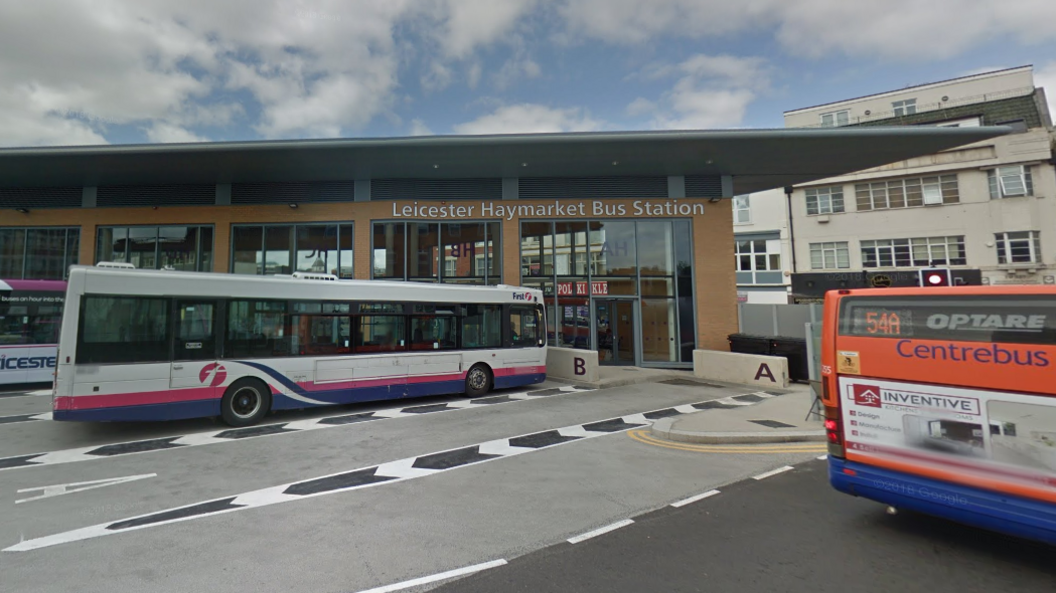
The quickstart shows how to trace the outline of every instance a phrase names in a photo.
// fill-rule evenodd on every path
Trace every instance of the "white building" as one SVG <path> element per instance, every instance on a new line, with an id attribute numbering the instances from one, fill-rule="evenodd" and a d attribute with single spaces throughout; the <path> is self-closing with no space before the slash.
<path id="1" fill-rule="evenodd" d="M 971 126 L 1008 125 L 1018 129 L 1014 134 L 914 159 L 794 188 L 789 229 L 794 293 L 802 300 L 820 297 L 826 289 L 848 286 L 875 285 L 913 285 L 917 269 L 934 265 L 953 269 L 955 282 L 973 284 L 1056 283 L 1056 173 L 1054 169 L 1052 124 L 1043 89 L 1034 87 L 1032 66 L 968 76 L 784 113 L 786 127 L 906 125 Z"/>
<path id="2" fill-rule="evenodd" d="M 784 190 L 778 189 L 753 194 L 735 196 L 733 205 L 738 301 L 755 304 L 788 304 L 791 281 L 789 258 L 788 202 Z"/>

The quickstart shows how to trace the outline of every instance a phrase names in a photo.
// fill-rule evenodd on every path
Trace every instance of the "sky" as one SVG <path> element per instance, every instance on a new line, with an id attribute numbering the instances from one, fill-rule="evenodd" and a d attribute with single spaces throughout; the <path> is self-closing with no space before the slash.
<path id="1" fill-rule="evenodd" d="M 1046 86 L 1056 114 L 1056 1 L 1044 0 L 608 0 L 37 0 L 0 2 L 0 146 L 112 144 L 310 138 L 590 131 L 783 127 L 783 111 L 989 70 L 1033 64 L 1037 86 Z"/>

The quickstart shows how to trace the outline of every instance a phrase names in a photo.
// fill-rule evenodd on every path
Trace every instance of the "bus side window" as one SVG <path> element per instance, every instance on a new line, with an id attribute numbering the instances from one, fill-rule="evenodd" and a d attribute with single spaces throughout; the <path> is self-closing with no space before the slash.
<path id="1" fill-rule="evenodd" d="M 538 312 L 534 307 L 514 305 L 510 309 L 510 320 L 511 342 L 512 347 L 536 347 L 540 338 L 540 328 Z"/>
<path id="2" fill-rule="evenodd" d="M 465 312 L 462 318 L 462 348 L 468 349 L 487 348 L 502 348 L 502 331 L 501 327 L 502 311 L 502 305 L 478 305 L 465 305 Z"/>

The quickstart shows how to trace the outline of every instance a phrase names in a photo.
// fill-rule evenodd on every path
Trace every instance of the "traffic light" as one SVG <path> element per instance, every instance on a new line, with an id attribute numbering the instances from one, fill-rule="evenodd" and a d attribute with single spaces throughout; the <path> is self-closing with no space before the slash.
<path id="1" fill-rule="evenodd" d="M 949 269 L 941 268 L 929 268 L 919 270 L 919 285 L 922 287 L 947 287 L 952 285 L 951 278 L 951 274 Z"/>

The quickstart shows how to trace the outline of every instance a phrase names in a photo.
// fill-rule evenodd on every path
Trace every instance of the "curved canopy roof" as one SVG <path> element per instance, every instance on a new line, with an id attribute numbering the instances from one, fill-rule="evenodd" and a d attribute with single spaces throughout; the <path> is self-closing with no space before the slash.
<path id="1" fill-rule="evenodd" d="M 137 184 L 344 180 L 374 178 L 578 177 L 624 175 L 731 175 L 736 194 L 799 184 L 929 154 L 1010 133 L 1010 127 L 941 128 L 937 127 L 855 127 L 851 128 L 580 133 L 228 142 L 0 149 L 0 187 L 125 185 Z"/>

